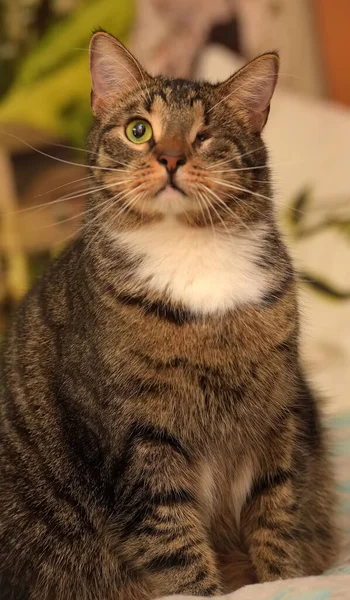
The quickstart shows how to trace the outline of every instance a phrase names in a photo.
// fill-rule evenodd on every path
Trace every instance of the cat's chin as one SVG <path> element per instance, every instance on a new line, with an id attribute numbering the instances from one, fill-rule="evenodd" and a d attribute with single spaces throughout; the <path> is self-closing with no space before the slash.
<path id="1" fill-rule="evenodd" d="M 168 184 L 156 195 L 152 201 L 153 207 L 157 212 L 166 215 L 177 215 L 186 212 L 187 204 L 188 200 L 183 192 L 179 189 L 172 186 Z"/>

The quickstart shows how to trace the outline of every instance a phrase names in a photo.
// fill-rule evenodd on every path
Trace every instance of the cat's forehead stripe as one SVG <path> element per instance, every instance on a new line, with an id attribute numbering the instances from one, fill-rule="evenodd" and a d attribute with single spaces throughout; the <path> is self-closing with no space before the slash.
<path id="1" fill-rule="evenodd" d="M 162 90 L 161 90 L 149 93 L 145 99 L 145 107 L 148 112 L 151 113 L 155 103 L 160 99 L 165 103 L 167 103 L 166 93 Z"/>
<path id="2" fill-rule="evenodd" d="M 146 100 L 145 107 L 150 116 L 153 129 L 154 137 L 157 143 L 163 136 L 170 137 L 178 135 L 189 137 L 194 139 L 199 129 L 207 123 L 205 106 L 198 92 L 190 89 L 185 106 L 183 99 L 179 102 L 176 101 L 176 92 L 174 101 L 172 94 L 175 91 L 169 85 L 161 90 L 158 90 L 151 94 L 151 98 Z"/>

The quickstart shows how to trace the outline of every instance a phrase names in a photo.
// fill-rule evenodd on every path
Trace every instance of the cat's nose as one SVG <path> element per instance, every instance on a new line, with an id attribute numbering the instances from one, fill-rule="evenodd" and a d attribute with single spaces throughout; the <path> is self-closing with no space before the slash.
<path id="1" fill-rule="evenodd" d="M 173 173 L 177 170 L 179 166 L 186 164 L 186 159 L 185 155 L 181 154 L 177 154 L 163 153 L 157 159 L 160 164 L 164 165 L 169 173 Z"/>

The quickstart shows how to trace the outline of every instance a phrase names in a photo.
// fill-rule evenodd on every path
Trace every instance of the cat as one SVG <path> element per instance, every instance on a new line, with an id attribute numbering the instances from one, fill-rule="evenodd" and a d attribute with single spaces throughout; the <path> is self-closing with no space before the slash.
<path id="1" fill-rule="evenodd" d="M 270 52 L 256 58 L 224 82 L 216 84 L 150 76 L 120 42 L 101 30 L 93 35 L 90 46 L 91 102 L 95 119 L 88 141 L 89 168 L 93 177 L 84 226 L 76 240 L 60 254 L 18 307 L 5 343 L 1 371 L 0 587 L 2 600 L 144 600 L 175 593 L 206 596 L 222 594 L 248 582 L 262 582 L 321 573 L 333 563 L 337 552 L 337 536 L 334 521 L 334 486 L 326 439 L 317 403 L 305 379 L 299 357 L 299 325 L 295 271 L 276 225 L 266 149 L 261 136 L 278 76 L 278 53 Z"/>

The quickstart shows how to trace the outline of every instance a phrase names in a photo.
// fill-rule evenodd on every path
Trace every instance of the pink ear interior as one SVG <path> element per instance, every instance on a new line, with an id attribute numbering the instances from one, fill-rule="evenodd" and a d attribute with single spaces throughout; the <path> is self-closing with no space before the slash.
<path id="1" fill-rule="evenodd" d="M 224 88 L 222 93 L 226 93 L 230 102 L 234 105 L 246 108 L 249 115 L 251 126 L 254 131 L 261 131 L 266 122 L 268 116 L 270 103 L 277 82 L 279 66 L 279 59 L 277 54 L 273 53 L 268 53 L 257 58 L 249 63 L 228 80 L 222 84 Z"/>
<path id="2" fill-rule="evenodd" d="M 122 44 L 113 37 L 103 32 L 99 32 L 93 35 L 90 44 L 90 71 L 92 83 L 92 88 L 91 101 L 93 112 L 98 113 L 106 107 L 116 95 L 128 92 L 138 86 L 142 75 L 142 69 L 136 60 Z"/>

